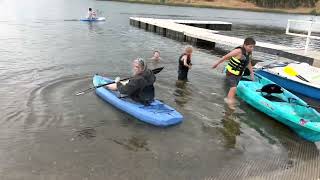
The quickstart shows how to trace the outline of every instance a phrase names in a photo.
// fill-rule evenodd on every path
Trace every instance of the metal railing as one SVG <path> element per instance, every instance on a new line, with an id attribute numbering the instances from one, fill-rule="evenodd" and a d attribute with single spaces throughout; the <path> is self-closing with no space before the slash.
<path id="1" fill-rule="evenodd" d="M 320 22 L 317 22 L 313 20 L 308 21 L 304 20 L 290 20 L 289 18 L 286 29 L 286 34 L 301 37 L 306 37 L 306 41 L 304 51 L 305 49 L 305 54 L 307 53 L 310 42 L 310 39 L 315 39 L 320 40 L 320 37 L 318 36 L 313 36 L 311 35 L 313 26 L 315 24 L 319 24 L 320 26 Z M 292 23 L 293 22 L 307 24 L 308 24 L 308 33 L 306 34 L 302 34 L 290 32 L 290 26 Z"/>

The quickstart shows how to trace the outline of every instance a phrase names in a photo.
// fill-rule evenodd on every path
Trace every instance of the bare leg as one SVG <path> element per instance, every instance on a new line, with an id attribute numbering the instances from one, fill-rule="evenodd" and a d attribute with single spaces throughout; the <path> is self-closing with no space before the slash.
<path id="1" fill-rule="evenodd" d="M 230 109 L 235 109 L 235 103 L 236 89 L 237 91 L 236 87 L 231 87 L 228 93 L 227 97 L 226 102 L 228 105 Z"/>

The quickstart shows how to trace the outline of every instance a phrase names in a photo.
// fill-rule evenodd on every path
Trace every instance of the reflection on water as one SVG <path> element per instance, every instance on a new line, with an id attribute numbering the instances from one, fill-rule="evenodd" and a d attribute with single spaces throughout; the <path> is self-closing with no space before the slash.
<path id="1" fill-rule="evenodd" d="M 244 37 L 251 34 L 263 41 L 288 44 L 299 47 L 304 44 L 299 37 L 288 39 L 282 31 L 257 28 L 254 26 L 238 25 L 239 16 L 242 23 L 278 23 L 279 16 L 284 25 L 290 15 L 284 15 L 222 10 L 128 4 L 115 2 L 86 0 L 54 1 L 45 0 L 41 1 L 31 0 L 24 2 L 16 0 L 0 1 L 0 27 L 1 36 L 0 47 L 1 91 L 0 105 L 0 150 L 2 155 L 0 159 L 0 179 L 24 179 L 28 180 L 47 179 L 75 180 L 84 179 L 150 179 L 154 180 L 173 179 L 202 179 L 220 174 L 227 179 L 244 179 L 264 173 L 273 173 L 286 168 L 293 169 L 305 163 L 319 162 L 319 152 L 314 144 L 304 141 L 286 127 L 248 105 L 242 102 L 234 112 L 227 109 L 223 101 L 229 88 L 223 88 L 224 76 L 221 72 L 212 73 L 209 65 L 227 52 L 217 50 L 213 52 L 206 50 L 195 48 L 194 57 L 197 62 L 190 73 L 190 82 L 177 81 L 177 54 L 184 48 L 185 44 L 130 26 L 128 18 L 134 14 L 138 15 L 174 18 L 190 18 L 190 13 L 194 19 L 221 19 L 236 22 L 232 31 L 230 36 Z M 110 77 L 131 77 L 130 66 L 133 58 L 142 57 L 148 60 L 149 69 L 165 66 L 164 70 L 157 74 L 156 89 L 157 97 L 183 114 L 184 122 L 179 125 L 163 129 L 143 123 L 126 114 L 97 97 L 94 92 L 79 96 L 74 96 L 75 92 L 92 86 L 92 75 L 98 73 Z M 106 22 L 90 23 L 77 21 L 89 7 L 99 8 L 105 12 Z M 158 62 L 149 60 L 154 50 L 159 50 L 163 59 Z M 254 57 L 261 60 L 270 59 L 270 55 L 263 55 L 255 51 Z M 6 4 L 10 4 L 10 13 L 8 13 Z M 313 47 L 320 46 L 316 42 Z"/>
<path id="2" fill-rule="evenodd" d="M 88 127 L 81 130 L 77 131 L 76 132 L 76 133 L 79 138 L 90 139 L 96 137 L 96 130 L 94 128 Z"/>
<path id="3" fill-rule="evenodd" d="M 239 119 L 234 112 L 236 111 L 231 109 L 226 105 L 225 108 L 227 110 L 225 110 L 223 118 L 221 122 L 223 127 L 220 129 L 225 139 L 225 147 L 230 148 L 235 148 L 237 136 L 239 136 L 241 132 L 240 129 L 240 124 Z"/>
<path id="4" fill-rule="evenodd" d="M 243 102 L 241 102 L 240 105 L 242 110 L 244 110 L 246 115 L 252 117 L 251 119 L 245 118 L 244 114 L 235 113 L 240 119 L 240 121 L 253 129 L 268 141 L 268 143 L 273 145 L 280 144 L 286 149 L 287 155 L 290 161 L 296 162 L 300 160 L 306 161 L 314 159 L 319 157 L 319 151 L 314 143 L 306 141 L 298 136 L 297 134 L 292 131 L 286 126 L 280 123 L 276 120 L 251 107 Z M 260 118 L 254 118 L 256 113 L 261 114 Z M 281 136 L 283 138 L 277 138 Z"/>
<path id="5" fill-rule="evenodd" d="M 148 68 L 152 70 L 153 69 L 159 68 L 163 66 L 162 60 L 154 60 L 150 58 L 148 58 L 145 60 L 147 63 Z"/>
<path id="6" fill-rule="evenodd" d="M 121 145 L 122 146 L 128 150 L 137 152 L 138 151 L 140 150 L 149 151 L 149 148 L 146 146 L 148 145 L 147 140 L 145 137 L 141 136 L 133 136 L 128 139 L 115 139 L 117 138 L 109 139 L 112 141 L 117 144 Z"/>
<path id="7" fill-rule="evenodd" d="M 186 81 L 177 80 L 176 83 L 176 88 L 173 95 L 175 96 L 175 101 L 179 106 L 183 107 L 188 101 L 192 99 L 192 90 L 188 87 L 189 85 L 190 84 Z"/>

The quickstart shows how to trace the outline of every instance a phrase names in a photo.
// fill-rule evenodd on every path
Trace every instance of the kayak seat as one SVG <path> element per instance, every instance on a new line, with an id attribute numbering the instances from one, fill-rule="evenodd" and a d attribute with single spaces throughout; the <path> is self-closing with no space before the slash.
<path id="1" fill-rule="evenodd" d="M 268 85 L 264 85 L 261 89 L 257 90 L 257 92 L 261 92 L 261 94 L 262 96 L 270 101 L 277 102 L 286 102 L 286 101 L 276 96 L 271 95 L 274 94 L 279 94 L 283 93 L 283 91 L 281 87 L 282 86 L 280 86 L 276 84 L 266 84 Z"/>
<path id="2" fill-rule="evenodd" d="M 261 92 L 263 93 L 272 94 L 272 93 L 279 94 L 283 93 L 283 91 L 281 87 L 282 86 L 280 86 L 276 84 L 268 84 L 266 85 L 261 88 Z"/>
<path id="3" fill-rule="evenodd" d="M 256 90 L 257 92 L 266 93 L 270 95 L 271 94 L 279 94 L 283 93 L 283 91 L 281 87 L 282 86 L 280 86 L 276 84 L 266 84 L 268 85 L 264 85 L 261 89 Z"/>

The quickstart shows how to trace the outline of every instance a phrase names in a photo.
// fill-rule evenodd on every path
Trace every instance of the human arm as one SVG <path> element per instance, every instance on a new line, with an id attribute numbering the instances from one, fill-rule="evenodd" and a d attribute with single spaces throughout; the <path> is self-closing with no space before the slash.
<path id="1" fill-rule="evenodd" d="M 234 49 L 234 50 L 222 57 L 219 61 L 214 64 L 213 65 L 212 67 L 213 69 L 218 67 L 218 65 L 222 63 L 227 60 L 228 60 L 232 57 L 238 57 L 240 53 L 240 57 L 241 55 L 241 49 Z"/>
<path id="2" fill-rule="evenodd" d="M 254 74 L 253 67 L 250 59 L 248 66 L 248 67 L 250 71 L 251 80 L 254 81 Z"/>
<path id="3" fill-rule="evenodd" d="M 88 20 L 90 18 L 92 18 L 92 12 L 90 11 L 88 11 L 87 16 Z"/>
<path id="4" fill-rule="evenodd" d="M 188 59 L 187 55 L 185 55 L 182 57 L 183 65 L 189 68 L 190 70 L 192 66 L 190 62 L 190 66 L 187 62 L 187 57 Z"/>
<path id="5" fill-rule="evenodd" d="M 123 85 L 127 84 L 129 81 L 130 80 L 124 81 L 120 81 L 120 77 L 115 78 L 115 82 L 114 80 L 115 83 L 107 85 L 106 88 L 113 91 L 117 91 L 118 89 L 118 85 L 116 84 L 121 83 Z"/>
<path id="6" fill-rule="evenodd" d="M 122 94 L 130 95 L 134 93 L 136 91 L 141 87 L 143 83 L 143 79 L 139 78 L 138 79 L 133 79 L 129 80 L 129 82 L 125 83 L 127 84 L 120 82 L 118 82 L 117 85 L 117 90 Z"/>

